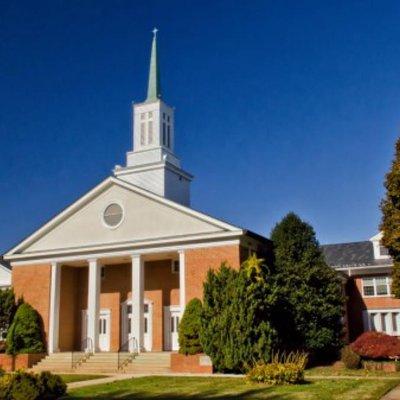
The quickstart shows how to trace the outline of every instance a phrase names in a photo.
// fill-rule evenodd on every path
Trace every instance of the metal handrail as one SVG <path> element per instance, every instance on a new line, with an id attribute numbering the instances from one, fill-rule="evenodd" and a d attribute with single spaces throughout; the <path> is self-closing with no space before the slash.
<path id="1" fill-rule="evenodd" d="M 138 355 L 138 343 L 135 337 L 131 337 L 124 343 L 122 345 L 118 351 L 117 368 L 119 371 L 126 364 Z M 122 359 L 122 353 L 126 353 L 126 352 L 130 353 L 130 356 Z M 127 351 L 125 350 L 123 349 L 127 349 Z"/>
<path id="2" fill-rule="evenodd" d="M 78 365 L 88 358 L 94 353 L 93 348 L 93 342 L 92 338 L 88 337 L 86 337 L 81 341 L 81 345 L 80 348 L 83 349 L 83 356 L 82 354 L 82 350 L 78 351 L 72 351 L 71 354 L 71 369 L 75 369 Z M 78 357 L 74 357 L 74 355 L 78 355 Z"/>
<path id="3" fill-rule="evenodd" d="M 84 348 L 84 352 L 88 354 L 93 354 L 94 352 L 93 338 L 87 337 L 83 339 L 81 343 L 81 348 Z M 87 346 L 84 345 L 87 343 Z"/>

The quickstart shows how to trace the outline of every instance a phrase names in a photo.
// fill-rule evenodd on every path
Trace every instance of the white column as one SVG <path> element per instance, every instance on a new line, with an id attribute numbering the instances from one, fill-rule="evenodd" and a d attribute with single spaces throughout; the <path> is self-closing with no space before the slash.
<path id="1" fill-rule="evenodd" d="M 186 303 L 186 280 L 185 257 L 185 253 L 182 249 L 179 252 L 179 292 L 180 306 L 181 314 L 182 316 L 185 309 Z"/>
<path id="2" fill-rule="evenodd" d="M 136 339 L 139 353 L 143 349 L 144 343 L 144 264 L 141 255 L 136 254 L 132 256 L 132 307 L 131 332 L 133 333 L 133 337 Z"/>
<path id="3" fill-rule="evenodd" d="M 56 262 L 51 262 L 51 277 L 50 300 L 50 310 L 49 327 L 48 350 L 49 354 L 59 351 L 59 316 L 60 294 L 61 270 L 61 266 Z"/>
<path id="4" fill-rule="evenodd" d="M 88 259 L 89 265 L 88 292 L 88 304 L 87 327 L 87 339 L 86 348 L 95 352 L 99 350 L 99 324 L 100 302 L 101 269 L 97 259 Z"/>

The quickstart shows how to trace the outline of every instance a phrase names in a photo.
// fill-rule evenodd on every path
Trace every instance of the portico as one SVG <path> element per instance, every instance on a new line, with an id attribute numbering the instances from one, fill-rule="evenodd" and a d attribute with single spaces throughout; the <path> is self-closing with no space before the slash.
<path id="1" fill-rule="evenodd" d="M 79 304 L 87 305 L 86 310 L 80 310 L 77 306 L 73 314 L 81 312 L 82 318 L 81 323 L 75 326 L 75 330 L 81 330 L 81 335 L 72 334 L 81 338 L 80 348 L 77 348 L 77 341 L 73 340 L 74 346 L 68 349 L 64 346 L 61 350 L 82 350 L 94 352 L 124 349 L 130 351 L 136 350 L 140 351 L 153 349 L 153 334 L 160 336 L 155 338 L 155 350 L 169 350 L 176 349 L 176 344 L 166 339 L 175 332 L 166 332 L 164 328 L 160 333 L 160 328 L 171 327 L 166 321 L 168 316 L 164 309 L 171 307 L 181 315 L 185 306 L 185 250 L 179 249 L 175 251 L 152 253 L 137 251 L 128 255 L 122 255 L 111 258 L 107 257 L 91 258 L 75 261 L 52 261 L 51 266 L 51 278 L 48 353 L 60 352 L 60 337 L 66 331 L 60 329 L 60 315 L 64 315 L 60 305 L 61 293 L 67 288 L 62 285 L 62 268 L 85 274 L 87 269 L 87 286 L 86 301 L 80 300 Z M 114 315 L 117 307 L 106 308 L 105 298 L 101 303 L 102 287 L 106 288 L 115 285 L 111 290 L 118 293 L 119 302 L 121 306 L 119 311 L 120 315 Z M 128 282 L 124 281 L 118 291 L 118 281 L 111 283 L 106 279 L 115 280 L 109 272 L 113 269 L 125 270 L 122 280 L 129 275 L 129 293 L 126 292 Z M 158 284 L 157 280 L 148 275 L 146 284 L 146 272 L 150 273 L 158 263 L 158 270 L 164 269 L 162 276 L 171 281 Z M 162 293 L 161 304 L 155 297 L 155 292 L 159 291 L 163 292 L 164 287 L 168 287 L 176 293 L 168 298 L 167 293 Z M 108 345 L 101 346 L 100 335 L 108 335 Z M 100 322 L 101 310 L 109 315 L 104 322 Z M 145 318 L 145 310 L 152 309 L 151 315 Z M 110 337 L 118 337 L 119 339 L 110 343 Z M 145 294 L 147 289 L 147 293 L 145 305 Z M 155 330 L 152 325 L 158 325 Z M 157 320 L 161 315 L 162 321 Z M 120 343 L 116 349 L 116 342 Z"/>

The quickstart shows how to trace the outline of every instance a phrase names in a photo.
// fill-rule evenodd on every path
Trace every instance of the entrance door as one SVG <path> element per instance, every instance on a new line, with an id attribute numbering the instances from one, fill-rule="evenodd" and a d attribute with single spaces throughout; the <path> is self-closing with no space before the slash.
<path id="1" fill-rule="evenodd" d="M 164 309 L 164 346 L 165 350 L 170 351 L 177 351 L 179 348 L 178 335 L 178 331 L 180 320 L 180 316 L 181 314 L 179 306 L 165 306 Z"/>
<path id="2" fill-rule="evenodd" d="M 131 321 L 133 317 L 132 308 L 132 304 L 130 300 L 122 304 L 122 319 L 123 323 L 122 330 L 122 347 L 124 351 L 132 350 L 132 344 L 130 340 L 133 336 L 131 329 Z M 145 299 L 144 302 L 144 351 L 152 351 L 152 304 L 150 301 Z"/>
<path id="3" fill-rule="evenodd" d="M 100 312 L 99 323 L 99 347 L 100 351 L 104 351 L 105 352 L 110 351 L 110 312 L 109 310 L 105 310 Z"/>
<path id="4" fill-rule="evenodd" d="M 99 350 L 105 352 L 110 351 L 110 310 L 106 309 L 101 309 L 99 317 Z M 87 335 L 88 319 L 87 310 L 82 310 L 82 346 L 81 350 L 85 351 L 89 345 L 87 341 Z"/>

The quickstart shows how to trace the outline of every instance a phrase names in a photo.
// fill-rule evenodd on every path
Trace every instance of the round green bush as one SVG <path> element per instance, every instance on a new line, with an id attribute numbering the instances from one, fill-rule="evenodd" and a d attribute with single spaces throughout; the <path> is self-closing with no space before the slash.
<path id="1" fill-rule="evenodd" d="M 359 369 L 361 365 L 361 357 L 349 346 L 345 346 L 341 351 L 341 360 L 347 369 Z"/>
<path id="2" fill-rule="evenodd" d="M 60 377 L 49 372 L 42 372 L 40 375 L 19 371 L 13 374 L 6 374 L 0 377 L 0 400 L 54 400 L 66 395 L 66 385 Z"/>
<path id="3" fill-rule="evenodd" d="M 52 374 L 49 372 L 42 372 L 38 377 L 38 381 L 41 391 L 42 398 L 49 399 L 56 399 L 64 395 L 65 395 L 67 387 L 65 383 L 60 376 Z"/>
<path id="4" fill-rule="evenodd" d="M 198 298 L 194 298 L 188 303 L 186 307 L 181 321 L 179 327 L 179 353 L 186 355 L 192 355 L 202 353 L 202 347 L 200 341 L 201 320 L 202 304 Z"/>
<path id="5" fill-rule="evenodd" d="M 11 392 L 13 400 L 38 400 L 41 393 L 41 389 L 38 383 L 38 381 L 35 375 L 22 372 L 17 372 L 13 377 L 12 381 Z"/>
<path id="6" fill-rule="evenodd" d="M 41 320 L 39 315 L 33 307 L 26 303 L 22 303 L 19 307 L 15 315 L 7 334 L 7 353 L 10 354 L 33 353 L 41 353 L 45 351 L 42 337 Z"/>

